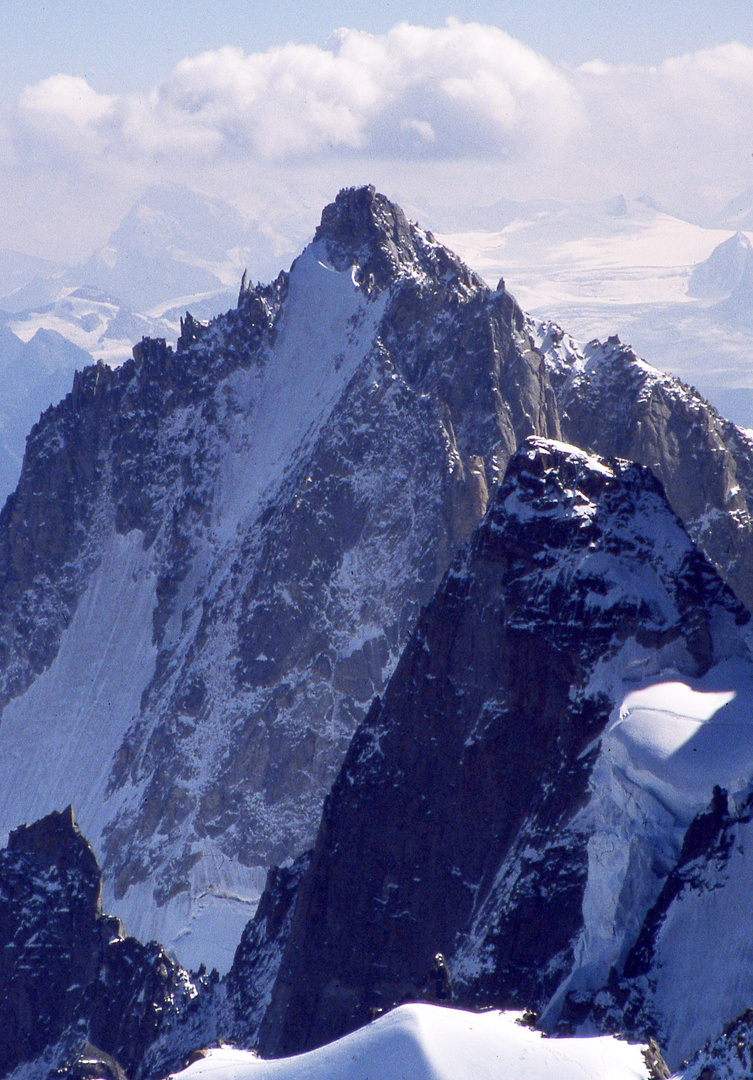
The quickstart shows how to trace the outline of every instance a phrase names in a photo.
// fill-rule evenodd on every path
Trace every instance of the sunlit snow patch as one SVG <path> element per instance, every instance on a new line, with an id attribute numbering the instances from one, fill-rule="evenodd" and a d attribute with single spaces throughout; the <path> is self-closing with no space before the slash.
<path id="1" fill-rule="evenodd" d="M 152 642 L 152 616 L 155 604 L 156 577 L 150 569 L 151 557 L 143 548 L 143 534 L 135 529 L 126 535 L 113 534 L 68 627 L 62 636 L 57 657 L 23 695 L 5 706 L 0 724 L 0 836 L 21 823 L 31 823 L 54 810 L 60 810 L 72 803 L 82 830 L 97 851 L 103 827 L 112 811 L 105 797 L 112 764 L 127 729 L 139 709 L 141 695 L 155 671 L 156 649 Z"/>
<path id="2" fill-rule="evenodd" d="M 715 783 L 733 792 L 745 786 L 753 770 L 753 674 L 749 662 L 727 661 L 716 666 L 700 680 L 669 679 L 627 692 L 619 706 L 619 712 L 602 741 L 602 754 L 607 756 L 613 769 L 621 771 L 627 779 L 649 792 L 681 821 L 686 823 L 709 802 Z"/>
<path id="3" fill-rule="evenodd" d="M 423 1004 L 404 1005 L 373 1023 L 329 1045 L 292 1058 L 264 1061 L 252 1053 L 228 1048 L 217 1049 L 178 1075 L 183 1080 L 365 1080 L 370 1077 L 384 1080 L 572 1080 L 647 1080 L 648 1074 L 641 1047 L 611 1037 L 548 1039 L 517 1022 L 521 1014 L 496 1012 L 474 1013 Z"/>
<path id="4" fill-rule="evenodd" d="M 217 846 L 207 841 L 198 862 L 191 869 L 186 887 L 159 907 L 155 905 L 152 882 L 132 885 L 122 898 L 116 899 L 107 879 L 103 893 L 104 908 L 122 918 L 127 933 L 144 941 L 157 940 L 186 968 L 196 971 L 202 963 L 225 974 L 230 968 L 245 925 L 253 917 L 266 881 L 266 869 L 258 866 L 249 867 L 225 856 Z"/>
<path id="5" fill-rule="evenodd" d="M 649 909 L 657 899 L 663 880 L 677 859 L 686 829 L 695 815 L 707 807 L 716 784 L 733 794 L 745 788 L 753 771 L 753 669 L 748 659 L 723 660 L 698 679 L 658 674 L 642 683 L 634 678 L 636 656 L 628 657 L 627 650 L 608 664 L 612 672 L 601 671 L 597 677 L 615 702 L 610 724 L 600 742 L 600 751 L 591 776 L 591 799 L 573 821 L 572 829 L 588 835 L 588 877 L 583 900 L 583 930 L 575 947 L 575 961 L 569 978 L 561 985 L 544 1015 L 544 1024 L 554 1022 L 568 990 L 594 990 L 604 983 L 611 967 L 620 969 Z"/>

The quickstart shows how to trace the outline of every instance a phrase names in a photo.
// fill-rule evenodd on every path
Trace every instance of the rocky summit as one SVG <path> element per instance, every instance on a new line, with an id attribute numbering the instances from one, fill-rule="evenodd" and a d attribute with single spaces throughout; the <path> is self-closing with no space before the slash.
<path id="1" fill-rule="evenodd" d="M 734 986 L 724 989 L 726 1015 L 707 1009 L 689 1033 L 677 1001 L 696 1002 L 704 992 L 703 963 L 689 986 L 685 958 L 698 923 L 678 913 L 674 940 L 664 915 L 701 871 L 694 859 L 735 848 L 716 834 L 735 823 L 706 807 L 743 799 L 753 771 L 753 661 L 748 642 L 749 615 L 691 540 L 648 468 L 617 459 L 602 459 L 561 443 L 529 438 L 516 453 L 473 540 L 454 562 L 420 619 L 385 691 L 358 730 L 325 807 L 311 863 L 298 887 L 277 980 L 260 1030 L 263 1052 L 286 1055 L 328 1041 L 397 1002 L 424 998 L 433 955 L 440 950 L 448 959 L 456 1002 L 534 1008 L 547 1031 L 598 1029 L 594 1010 L 615 980 L 638 971 L 636 956 L 645 955 L 643 986 L 632 988 L 647 1010 L 640 1037 L 656 1032 L 671 1049 L 670 1064 L 715 1034 L 753 998 L 753 965 L 736 963 Z M 654 956 L 677 969 L 657 993 Z M 751 931 L 748 914 L 741 916 L 740 935 Z"/>
<path id="2" fill-rule="evenodd" d="M 0 1070 L 4 1076 L 20 1067 L 25 1075 L 44 1077 L 59 1069 L 59 1075 L 73 1075 L 80 1056 L 96 1053 L 115 1068 L 114 1076 L 142 1077 L 162 1074 L 179 1064 L 185 1039 L 191 1046 L 199 1035 L 201 994 L 208 998 L 212 982 L 202 978 L 193 982 L 155 942 L 146 946 L 124 935 L 119 919 L 101 913 L 101 877 L 92 848 L 77 829 L 71 808 L 12 831 L 7 847 L 0 852 Z"/>
<path id="3" fill-rule="evenodd" d="M 695 540 L 747 604 L 751 604 L 753 443 L 685 386 L 652 370 L 618 342 L 594 343 L 581 351 L 555 326 L 534 327 L 504 288 L 490 289 L 459 259 L 369 187 L 343 191 L 325 210 L 311 245 L 269 286 L 242 284 L 236 308 L 204 325 L 186 314 L 175 350 L 156 338 L 138 343 L 132 360 L 114 371 L 101 363 L 77 375 L 70 395 L 44 414 L 29 436 L 20 483 L 0 514 L 0 824 L 3 833 L 72 802 L 103 868 L 105 902 L 135 935 L 162 940 L 187 964 L 229 968 L 241 932 L 257 903 L 269 866 L 296 858 L 313 843 L 323 800 L 375 695 L 382 694 L 418 617 L 459 549 L 474 533 L 514 451 L 529 436 L 566 439 L 587 449 L 636 459 L 653 469 Z"/>

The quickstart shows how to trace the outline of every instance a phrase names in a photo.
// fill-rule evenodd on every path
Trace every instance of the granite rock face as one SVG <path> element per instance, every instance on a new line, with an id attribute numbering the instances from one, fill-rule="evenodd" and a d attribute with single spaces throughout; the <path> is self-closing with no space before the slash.
<path id="1" fill-rule="evenodd" d="M 556 390 L 563 436 L 568 440 L 602 455 L 623 457 L 647 465 L 662 482 L 669 501 L 695 541 L 746 605 L 753 609 L 753 444 L 749 434 L 725 419 L 691 387 L 654 369 L 616 338 L 604 343 L 594 341 L 581 350 L 554 324 L 546 324 L 535 329 L 536 340 L 545 357 Z"/>
<path id="2" fill-rule="evenodd" d="M 0 851 L 0 1071 L 3 1075 L 24 1064 L 32 1075 L 45 1076 L 52 1068 L 67 1069 L 89 1040 L 132 1078 L 158 1075 L 180 1063 L 181 1038 L 174 1030 L 181 1023 L 187 1031 L 198 1026 L 200 1009 L 211 996 L 209 980 L 192 981 L 156 942 L 146 945 L 125 936 L 119 920 L 101 913 L 101 875 L 92 850 L 77 828 L 70 806 L 65 812 L 51 814 L 32 825 L 12 831 L 6 848 Z"/>
<path id="3" fill-rule="evenodd" d="M 472 542 L 452 565 L 417 625 L 386 690 L 358 729 L 325 807 L 310 867 L 300 882 L 278 976 L 260 1032 L 263 1053 L 286 1054 L 318 1045 L 366 1021 L 374 1010 L 423 995 L 423 979 L 437 950 L 448 956 L 457 1001 L 534 1008 L 549 1028 L 571 1024 L 566 1012 L 576 988 L 594 998 L 634 944 L 674 864 L 683 865 L 682 841 L 702 793 L 691 793 L 691 809 L 643 763 L 643 772 L 620 760 L 622 731 L 614 716 L 632 688 L 655 693 L 670 677 L 692 687 L 729 661 L 742 663 L 749 678 L 753 669 L 744 630 L 750 616 L 691 542 L 649 469 L 617 459 L 603 460 L 562 444 L 531 438 L 517 451 Z M 620 917 L 620 896 L 629 897 L 630 919 Z M 723 760 L 708 767 L 724 776 Z"/>

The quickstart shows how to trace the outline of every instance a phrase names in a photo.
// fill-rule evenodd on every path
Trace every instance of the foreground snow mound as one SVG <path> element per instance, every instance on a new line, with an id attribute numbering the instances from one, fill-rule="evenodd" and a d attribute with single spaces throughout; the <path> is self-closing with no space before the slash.
<path id="1" fill-rule="evenodd" d="M 499 1012 L 474 1013 L 423 1004 L 410 1004 L 397 1009 L 368 1026 L 322 1048 L 292 1058 L 264 1061 L 252 1053 L 228 1048 L 217 1049 L 178 1075 L 186 1080 L 314 1080 L 361 1080 L 365 1077 L 378 1077 L 382 1080 L 528 1080 L 636 1080 L 649 1077 L 642 1048 L 610 1037 L 570 1039 L 548 1039 L 517 1022 L 521 1013 Z"/>

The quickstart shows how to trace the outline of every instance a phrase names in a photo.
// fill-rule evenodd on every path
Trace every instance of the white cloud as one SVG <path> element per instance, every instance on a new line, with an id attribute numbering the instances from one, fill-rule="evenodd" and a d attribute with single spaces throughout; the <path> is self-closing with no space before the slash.
<path id="1" fill-rule="evenodd" d="M 71 157 L 77 160 L 95 157 L 101 152 L 103 144 L 98 134 L 98 128 L 110 114 L 117 101 L 116 96 L 97 93 L 84 78 L 59 73 L 25 89 L 5 122 L 23 165 L 37 163 L 46 167 L 62 156 L 67 159 Z"/>
<path id="2" fill-rule="evenodd" d="M 150 157 L 181 152 L 205 156 L 250 154 L 264 161 L 279 161 L 343 151 L 405 154 L 429 146 L 438 158 L 520 152 L 543 135 L 553 139 L 569 132 L 578 119 L 577 98 L 568 82 L 549 62 L 498 29 L 451 21 L 439 30 L 400 24 L 382 37 L 348 29 L 336 33 L 327 49 L 311 45 L 290 45 L 248 55 L 231 46 L 184 60 L 149 95 L 114 97 L 97 93 L 82 79 L 61 74 L 25 90 L 17 104 L 17 122 L 48 138 L 66 141 L 72 124 L 87 140 L 82 150 Z"/>
<path id="3" fill-rule="evenodd" d="M 728 197 L 750 184 L 753 119 L 753 49 L 733 43 L 667 60 L 655 66 L 587 64 L 572 73 L 572 80 L 588 119 L 587 134 L 576 152 L 592 176 L 601 175 L 603 185 L 613 191 L 642 189 L 659 198 L 681 201 L 688 198 L 688 190 L 727 192 Z"/>
<path id="4" fill-rule="evenodd" d="M 718 205 L 752 183 L 753 50 L 735 43 L 667 60 L 657 66 L 611 65 L 595 59 L 574 69 L 555 65 L 497 28 L 450 20 L 438 29 L 400 23 L 382 36 L 349 29 L 338 30 L 326 46 L 290 45 L 249 54 L 230 46 L 185 59 L 144 94 L 99 93 L 80 77 L 60 74 L 25 89 L 13 107 L 0 112 L 0 193 L 8 206 L 20 205 L 13 192 L 21 189 L 41 218 L 33 227 L 43 237 L 63 211 L 40 192 L 55 190 L 67 193 L 71 213 L 85 223 L 96 207 L 119 207 L 146 184 L 172 178 L 246 203 L 244 208 L 272 214 L 277 198 L 289 208 L 332 196 L 341 184 L 373 181 L 419 208 L 429 203 L 490 203 L 501 197 L 603 198 L 610 195 L 646 193 L 677 205 L 717 200 Z"/>
<path id="5" fill-rule="evenodd" d="M 82 77 L 58 74 L 24 90 L 19 98 L 19 107 L 33 117 L 34 115 L 60 119 L 82 129 L 101 120 L 111 108 L 115 100 L 113 96 L 96 93 Z"/>

